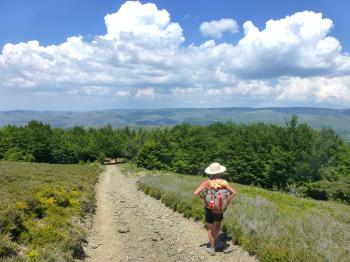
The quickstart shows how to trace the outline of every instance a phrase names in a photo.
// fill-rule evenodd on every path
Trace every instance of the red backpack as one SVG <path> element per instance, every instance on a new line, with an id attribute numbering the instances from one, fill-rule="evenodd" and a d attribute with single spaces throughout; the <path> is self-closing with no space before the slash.
<path id="1" fill-rule="evenodd" d="M 206 206 L 207 208 L 212 210 L 218 212 L 222 213 L 225 212 L 229 205 L 229 201 L 231 194 L 231 193 L 226 187 L 222 186 L 220 187 L 211 187 L 204 190 L 204 195 Z"/>

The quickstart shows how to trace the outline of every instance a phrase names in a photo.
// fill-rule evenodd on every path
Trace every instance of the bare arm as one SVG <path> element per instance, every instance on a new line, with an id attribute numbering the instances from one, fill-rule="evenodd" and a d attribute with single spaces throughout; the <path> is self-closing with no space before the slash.
<path id="1" fill-rule="evenodd" d="M 194 193 L 194 195 L 202 199 L 203 199 L 201 195 L 200 194 L 207 186 L 208 181 L 206 180 L 202 182 L 197 188 Z"/>
<path id="2" fill-rule="evenodd" d="M 231 185 L 227 184 L 227 189 L 231 192 L 232 196 L 231 194 L 230 199 L 234 198 L 237 194 L 235 190 Z"/>

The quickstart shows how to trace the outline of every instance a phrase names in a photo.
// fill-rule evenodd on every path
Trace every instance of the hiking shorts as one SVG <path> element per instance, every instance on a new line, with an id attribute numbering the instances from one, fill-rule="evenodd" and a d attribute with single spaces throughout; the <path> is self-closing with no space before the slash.
<path id="1" fill-rule="evenodd" d="M 214 214 L 211 210 L 206 207 L 204 207 L 205 219 L 206 222 L 210 224 L 214 223 L 215 221 L 220 222 L 223 220 L 223 213 L 218 214 Z"/>

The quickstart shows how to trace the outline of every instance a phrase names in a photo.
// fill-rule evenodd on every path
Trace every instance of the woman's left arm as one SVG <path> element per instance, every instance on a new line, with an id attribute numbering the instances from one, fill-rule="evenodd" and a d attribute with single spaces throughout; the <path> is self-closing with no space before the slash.
<path id="1" fill-rule="evenodd" d="M 230 191 L 232 195 L 231 195 L 230 199 L 234 198 L 237 194 L 237 193 L 233 187 L 227 183 L 227 189 Z"/>

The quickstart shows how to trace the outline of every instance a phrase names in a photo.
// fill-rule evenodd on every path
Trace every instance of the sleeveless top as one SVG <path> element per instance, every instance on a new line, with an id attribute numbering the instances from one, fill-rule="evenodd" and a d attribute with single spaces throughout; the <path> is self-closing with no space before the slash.
<path id="1" fill-rule="evenodd" d="M 222 179 L 209 179 L 209 184 L 210 188 L 218 189 L 222 188 L 226 188 L 228 184 L 228 182 L 226 180 Z"/>

